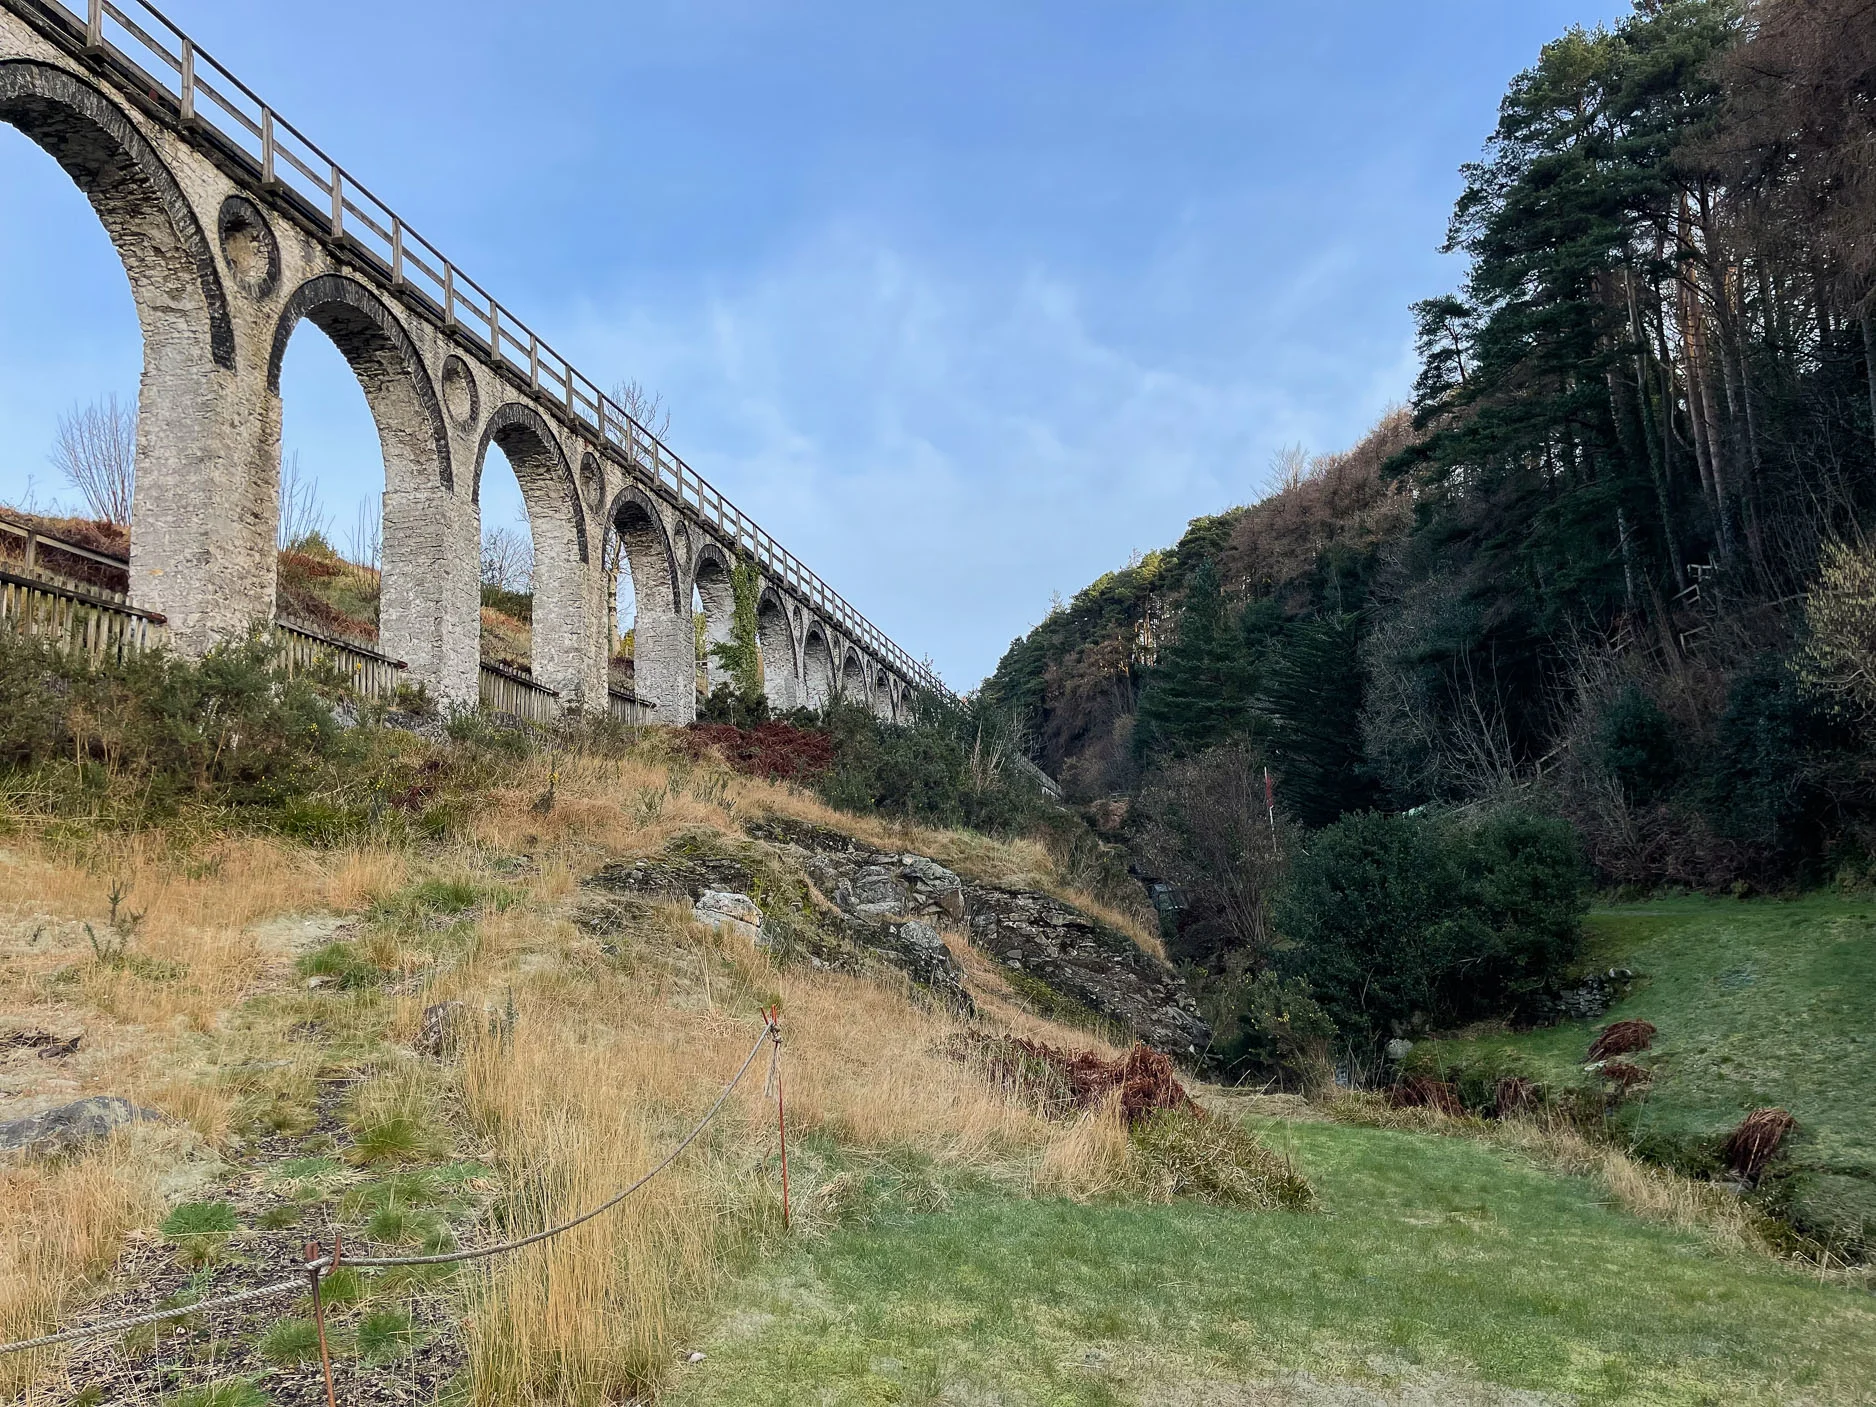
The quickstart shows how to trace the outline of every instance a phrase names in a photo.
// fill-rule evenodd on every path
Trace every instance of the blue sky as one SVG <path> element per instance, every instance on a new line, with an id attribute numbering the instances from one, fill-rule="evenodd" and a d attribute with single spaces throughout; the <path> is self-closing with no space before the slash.
<path id="1" fill-rule="evenodd" d="M 975 685 L 1016 635 L 1097 574 L 1175 538 L 1189 518 L 1259 497 L 1279 447 L 1341 448 L 1409 390 L 1412 374 L 1408 303 L 1452 284 L 1458 271 L 1437 253 L 1462 162 L 1478 154 L 1505 83 L 1555 33 L 1625 12 L 1618 0 L 1399 0 L 882 4 L 711 0 L 659 3 L 324 0 L 318 6 L 170 0 L 166 13 L 602 385 L 636 377 L 671 403 L 673 446 L 915 655 L 929 655 L 954 688 Z M 0 499 L 70 499 L 46 459 L 60 409 L 111 392 L 134 397 L 141 350 L 125 279 L 89 208 L 52 161 L 15 132 L 0 128 Z M 383 473 L 367 408 L 347 368 L 314 328 L 293 340 L 283 381 L 287 448 L 318 481 L 341 540 Z M 496 475 L 484 518 L 512 523 L 520 500 Z"/>

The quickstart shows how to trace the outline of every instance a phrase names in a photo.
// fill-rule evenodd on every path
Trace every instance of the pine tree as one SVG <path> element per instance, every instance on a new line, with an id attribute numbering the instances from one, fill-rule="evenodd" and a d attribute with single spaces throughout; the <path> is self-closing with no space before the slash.
<path id="1" fill-rule="evenodd" d="M 1270 715 L 1273 759 L 1279 799 L 1288 810 L 1311 827 L 1330 824 L 1349 812 L 1373 806 L 1378 790 L 1364 766 L 1359 722 L 1362 699 L 1358 617 L 1345 613 L 1302 622 L 1292 626 L 1266 668 L 1261 706 Z"/>
<path id="2" fill-rule="evenodd" d="M 1255 684 L 1254 663 L 1245 639 L 1224 598 L 1216 562 L 1207 559 L 1194 570 L 1188 582 L 1175 640 L 1163 651 L 1159 665 L 1151 672 L 1140 701 L 1134 737 L 1140 756 L 1189 755 L 1231 738 L 1250 735 L 1254 722 L 1250 704 Z"/>

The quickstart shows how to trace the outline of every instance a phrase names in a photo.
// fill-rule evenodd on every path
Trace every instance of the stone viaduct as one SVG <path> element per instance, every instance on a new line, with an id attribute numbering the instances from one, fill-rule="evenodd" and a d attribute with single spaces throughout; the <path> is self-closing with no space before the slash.
<path id="1" fill-rule="evenodd" d="M 323 330 L 354 369 L 379 429 L 385 469 L 380 645 L 443 700 L 472 703 L 478 698 L 480 477 L 491 444 L 509 458 L 527 506 L 535 547 L 532 674 L 577 706 L 606 707 L 608 632 L 606 550 L 621 547 L 635 593 L 635 687 L 661 722 L 688 722 L 695 712 L 694 589 L 714 641 L 728 637 L 733 596 L 729 571 L 739 555 L 756 564 L 765 688 L 774 707 L 819 706 L 840 693 L 897 717 L 912 690 L 943 686 L 390 210 L 141 0 L 0 0 L 0 116 L 50 153 L 89 198 L 126 267 L 144 341 L 130 570 L 132 603 L 167 616 L 177 645 L 195 651 L 271 617 L 275 592 L 281 427 L 280 370 L 289 338 L 303 320 Z"/>

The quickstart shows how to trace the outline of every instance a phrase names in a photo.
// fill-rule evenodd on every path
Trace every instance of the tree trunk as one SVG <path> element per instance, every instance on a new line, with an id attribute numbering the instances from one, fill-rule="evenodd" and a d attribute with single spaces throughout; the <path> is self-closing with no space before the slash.
<path id="1" fill-rule="evenodd" d="M 1866 298 L 1859 310 L 1859 320 L 1863 340 L 1872 416 L 1872 434 L 1876 437 L 1876 330 L 1872 326 L 1870 300 Z"/>

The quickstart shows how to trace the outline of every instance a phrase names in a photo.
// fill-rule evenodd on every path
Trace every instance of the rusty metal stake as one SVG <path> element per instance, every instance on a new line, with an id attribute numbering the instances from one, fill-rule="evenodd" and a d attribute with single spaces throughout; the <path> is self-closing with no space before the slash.
<path id="1" fill-rule="evenodd" d="M 790 1202 L 786 1140 L 785 1108 L 783 1096 L 783 1079 L 781 1069 L 781 1010 L 778 1002 L 768 1013 L 774 1044 L 774 1071 L 778 1116 L 778 1132 L 781 1162 L 782 1212 L 785 1231 L 790 1225 Z"/>
<path id="2" fill-rule="evenodd" d="M 308 1262 L 312 1300 L 328 1407 L 336 1407 L 336 1398 L 327 1341 L 320 1284 L 322 1271 L 318 1266 L 310 1264 L 320 1258 L 320 1243 L 314 1241 L 306 1244 L 304 1258 Z M 335 1245 L 331 1269 L 337 1269 L 340 1252 L 340 1240 L 335 1235 Z"/>

